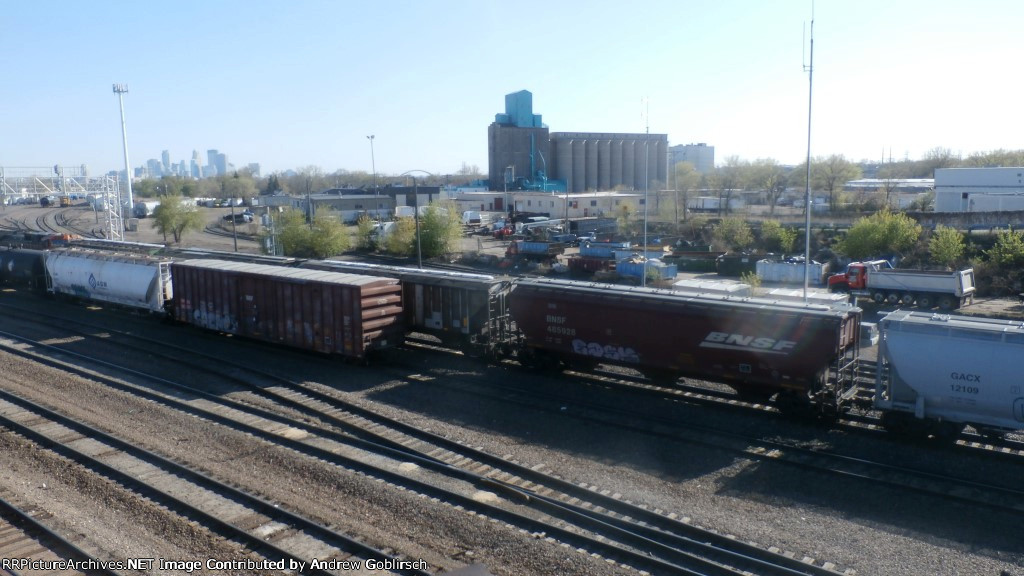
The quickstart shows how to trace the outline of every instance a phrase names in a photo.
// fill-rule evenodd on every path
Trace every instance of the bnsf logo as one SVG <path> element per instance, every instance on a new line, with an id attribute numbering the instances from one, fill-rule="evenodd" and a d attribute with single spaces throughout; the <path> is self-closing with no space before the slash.
<path id="1" fill-rule="evenodd" d="M 778 340 L 771 338 L 720 332 L 711 332 L 705 338 L 700 347 L 739 350 L 750 350 L 780 354 L 785 354 L 796 346 L 796 341 Z"/>

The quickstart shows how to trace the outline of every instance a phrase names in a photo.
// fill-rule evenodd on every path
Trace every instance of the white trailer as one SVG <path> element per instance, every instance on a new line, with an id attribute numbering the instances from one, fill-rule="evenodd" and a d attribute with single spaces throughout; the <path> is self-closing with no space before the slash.
<path id="1" fill-rule="evenodd" d="M 1024 357 L 1024 324 L 1014 321 L 898 310 L 887 315 L 879 322 L 880 336 L 874 405 L 885 412 L 883 419 L 886 428 L 899 432 L 955 438 L 966 424 L 985 434 L 1024 429 L 1024 388 L 1020 376 L 1020 358 Z"/>
<path id="2" fill-rule="evenodd" d="M 47 290 L 51 294 L 112 303 L 146 310 L 156 313 L 164 312 L 164 304 L 172 298 L 170 260 L 144 256 L 81 250 L 50 251 L 45 261 Z"/>

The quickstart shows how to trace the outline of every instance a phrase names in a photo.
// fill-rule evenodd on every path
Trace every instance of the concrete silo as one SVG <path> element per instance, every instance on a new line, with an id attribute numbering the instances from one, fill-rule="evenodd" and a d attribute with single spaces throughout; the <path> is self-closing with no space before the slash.
<path id="1" fill-rule="evenodd" d="M 623 158 L 624 152 L 623 147 L 623 143 L 621 139 L 612 139 L 609 146 L 610 164 L 610 180 L 608 190 L 612 190 L 617 186 L 621 185 L 623 181 Z"/>
<path id="2" fill-rule="evenodd" d="M 598 140 L 592 138 L 587 140 L 585 146 L 586 178 L 584 184 L 584 190 L 594 190 L 598 189 Z"/>
<path id="3" fill-rule="evenodd" d="M 573 183 L 572 164 L 572 140 L 568 139 L 558 139 L 554 141 L 557 147 L 555 152 L 556 164 L 556 171 L 552 173 L 566 181 L 567 190 L 572 190 Z"/>
<path id="4" fill-rule="evenodd" d="M 597 189 L 601 191 L 611 190 L 610 182 L 611 168 L 610 156 L 611 148 L 611 140 L 603 139 L 597 143 L 597 152 L 598 172 Z"/>
<path id="5" fill-rule="evenodd" d="M 584 191 L 586 182 L 586 139 L 574 139 L 571 141 L 572 153 L 572 177 L 573 179 L 571 189 L 574 192 L 580 192 Z"/>
<path id="6" fill-rule="evenodd" d="M 623 173 L 622 184 L 636 190 L 636 141 L 631 139 L 623 141 Z"/>

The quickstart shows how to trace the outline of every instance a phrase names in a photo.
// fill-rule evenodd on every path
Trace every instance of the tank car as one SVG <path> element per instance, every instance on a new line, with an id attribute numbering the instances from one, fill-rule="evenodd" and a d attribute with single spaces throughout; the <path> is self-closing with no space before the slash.
<path id="1" fill-rule="evenodd" d="M 880 341 L 874 402 L 876 407 L 884 411 L 883 424 L 893 432 L 954 438 L 968 424 L 985 434 L 1000 434 L 1006 431 L 1024 429 L 1024 386 L 1017 372 L 1020 358 L 1024 357 L 1024 323 L 1014 321 L 898 310 L 890 313 L 879 322 Z"/>
<path id="2" fill-rule="evenodd" d="M 0 250 L 0 283 L 13 286 L 22 286 L 41 293 L 46 290 L 46 274 L 45 267 L 46 251 L 22 248 Z"/>
<path id="3" fill-rule="evenodd" d="M 389 277 L 399 279 L 403 287 L 404 319 L 407 330 L 431 334 L 447 344 L 463 346 L 470 355 L 488 355 L 498 352 L 508 340 L 507 297 L 511 289 L 510 279 L 479 274 L 424 268 L 413 268 L 334 260 L 302 262 L 299 267 Z"/>
<path id="4" fill-rule="evenodd" d="M 370 352 L 395 346 L 401 342 L 403 333 L 401 287 L 396 279 L 210 259 L 175 262 L 173 266 L 174 297 L 172 311 L 175 320 L 204 328 L 298 348 L 354 359 L 365 359 Z"/>
<path id="5" fill-rule="evenodd" d="M 746 398 L 764 400 L 778 393 L 777 403 L 783 408 L 805 409 L 812 404 L 838 409 L 853 393 L 854 366 L 858 355 L 861 310 L 848 304 L 828 306 L 676 293 L 664 290 L 547 279 L 519 279 L 510 297 L 510 312 L 517 328 L 524 334 L 525 346 L 520 355 L 524 363 L 536 366 L 577 366 L 586 369 L 600 363 L 632 367 L 652 379 L 674 381 L 681 376 L 724 383 Z"/>
<path id="6" fill-rule="evenodd" d="M 170 275 L 170 260 L 135 254 L 124 254 L 74 249 L 50 251 L 45 260 L 47 292 L 57 296 L 61 295 L 95 301 L 106 302 L 147 310 L 156 313 L 163 313 L 167 302 L 171 299 L 172 285 Z"/>

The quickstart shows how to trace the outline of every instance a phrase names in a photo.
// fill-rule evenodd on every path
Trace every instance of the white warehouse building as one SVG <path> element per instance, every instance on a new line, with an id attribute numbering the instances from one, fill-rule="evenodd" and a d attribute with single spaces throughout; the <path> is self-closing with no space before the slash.
<path id="1" fill-rule="evenodd" d="M 1008 167 L 1004 168 L 957 168 L 935 169 L 935 212 L 991 212 L 1024 210 L 1024 167 Z"/>

